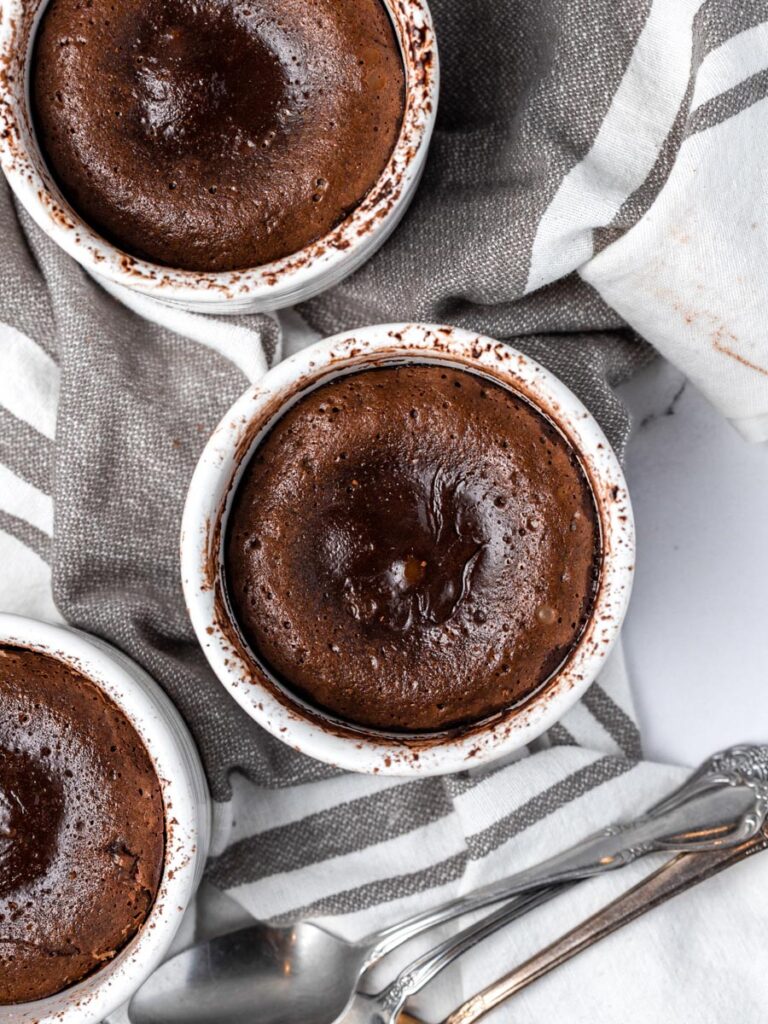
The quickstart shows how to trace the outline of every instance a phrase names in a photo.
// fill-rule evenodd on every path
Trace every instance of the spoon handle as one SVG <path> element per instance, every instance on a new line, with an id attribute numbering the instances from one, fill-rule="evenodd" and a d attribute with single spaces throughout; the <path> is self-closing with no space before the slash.
<path id="1" fill-rule="evenodd" d="M 768 811 L 768 746 L 738 746 L 711 757 L 680 787 L 636 820 L 627 824 L 609 826 L 558 855 L 519 873 L 420 913 L 365 938 L 360 944 L 367 951 L 365 971 L 388 953 L 419 933 L 454 918 L 537 888 L 590 877 L 621 867 L 652 851 L 671 850 L 678 852 L 713 849 L 735 845 L 754 835 Z"/>
<path id="2" fill-rule="evenodd" d="M 647 878 L 474 997 L 450 1014 L 443 1024 L 473 1024 L 503 1001 L 579 953 L 665 901 L 752 855 L 768 848 L 768 825 L 764 827 L 757 836 L 736 847 L 704 852 L 679 854 Z M 421 1024 L 414 1018 L 401 1014 L 397 1024 Z"/>
<path id="3" fill-rule="evenodd" d="M 380 1016 L 374 1020 L 394 1022 L 408 998 L 421 990 L 438 974 L 464 953 L 511 922 L 569 888 L 575 883 L 567 882 L 533 890 L 512 900 L 479 922 L 444 940 L 436 947 L 427 951 L 405 967 L 390 985 L 376 996 Z"/>

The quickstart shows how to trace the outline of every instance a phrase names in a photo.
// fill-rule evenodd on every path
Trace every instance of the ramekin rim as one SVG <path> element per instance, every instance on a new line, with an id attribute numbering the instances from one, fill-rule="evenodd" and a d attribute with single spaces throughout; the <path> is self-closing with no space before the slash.
<path id="1" fill-rule="evenodd" d="M 176 732 L 182 720 L 173 704 L 147 672 L 111 644 L 75 628 L 13 613 L 0 612 L 0 646 L 18 646 L 50 655 L 79 670 L 120 708 L 138 732 L 152 759 L 163 792 L 166 832 L 163 872 L 153 906 L 137 935 L 109 962 L 84 979 L 45 999 L 24 1003 L 0 1005 L 0 1024 L 47 1024 L 84 1024 L 101 1020 L 128 999 L 165 957 L 186 909 L 194 897 L 210 839 L 210 799 L 200 776 L 194 778 L 182 744 L 192 742 L 182 722 L 181 740 Z M 205 809 L 200 806 L 201 797 L 207 801 Z"/>
<path id="2" fill-rule="evenodd" d="M 264 728 L 296 749 L 343 769 L 385 775 L 425 776 L 455 772 L 495 760 L 527 744 L 562 717 L 592 683 L 617 637 L 629 602 L 635 559 L 634 523 L 624 472 L 603 432 L 581 401 L 554 375 L 526 355 L 501 342 L 462 329 L 424 324 L 383 324 L 341 333 L 312 345 L 279 364 L 235 402 L 207 442 L 191 481 L 182 521 L 181 561 L 184 595 L 196 635 L 217 677 L 238 703 Z M 499 722 L 495 720 L 442 740 L 424 742 L 417 734 L 407 738 L 373 737 L 363 731 L 341 735 L 334 725 L 323 727 L 269 692 L 221 630 L 212 565 L 218 570 L 218 523 L 239 467 L 245 463 L 243 434 L 271 402 L 277 402 L 282 391 L 300 390 L 326 370 L 348 358 L 415 358 L 430 352 L 443 359 L 472 357 L 478 367 L 502 369 L 511 385 L 534 399 L 574 443 L 590 475 L 601 519 L 604 552 L 600 586 L 588 625 L 569 658 L 543 692 Z"/>
<path id="3" fill-rule="evenodd" d="M 0 6 L 0 164 L 16 196 L 39 227 L 89 272 L 167 302 L 219 306 L 223 303 L 264 302 L 272 309 L 280 293 L 292 294 L 311 287 L 317 279 L 332 279 L 365 248 L 367 241 L 384 233 L 410 199 L 412 186 L 421 175 L 435 123 L 439 90 L 439 59 L 432 17 L 426 0 L 383 0 L 394 23 L 407 77 L 407 103 L 402 129 L 386 167 L 375 184 L 350 215 L 326 235 L 296 252 L 264 266 L 224 272 L 198 272 L 166 267 L 125 253 L 90 227 L 65 198 L 48 170 L 36 141 L 28 110 L 28 75 L 33 35 L 47 0 L 41 0 L 29 19 L 24 0 L 11 0 Z M 17 35 L 28 42 L 21 58 L 22 80 L 12 71 L 19 64 Z"/>

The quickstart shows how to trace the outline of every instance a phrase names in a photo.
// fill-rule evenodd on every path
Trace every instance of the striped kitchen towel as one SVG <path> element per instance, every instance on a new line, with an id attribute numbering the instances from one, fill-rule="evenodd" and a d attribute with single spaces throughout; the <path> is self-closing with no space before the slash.
<path id="1" fill-rule="evenodd" d="M 628 418 L 611 388 L 649 357 L 644 338 L 671 358 L 752 438 L 768 437 L 768 344 L 756 313 L 767 264 L 765 182 L 759 142 L 768 126 L 768 3 L 731 0 L 488 0 L 433 0 L 445 77 L 438 128 L 425 180 L 405 222 L 379 255 L 353 278 L 301 309 L 308 326 L 295 313 L 216 320 L 176 311 L 94 283 L 26 219 L 3 191 L 0 215 L 0 608 L 52 619 L 61 618 L 112 641 L 145 666 L 177 702 L 200 746 L 217 806 L 217 833 L 196 923 L 201 934 L 252 913 L 261 917 L 314 916 L 350 937 L 544 857 L 611 819 L 634 812 L 680 776 L 679 770 L 645 763 L 620 653 L 581 703 L 532 750 L 498 767 L 445 779 L 402 781 L 345 775 L 298 755 L 264 733 L 231 701 L 209 671 L 188 624 L 181 593 L 177 547 L 182 506 L 192 469 L 212 428 L 235 397 L 273 361 L 322 333 L 382 320 L 415 318 L 456 323 L 512 341 L 557 372 L 597 415 L 620 454 L 628 437 Z M 630 947 L 618 937 L 613 971 L 590 955 L 519 998 L 516 1014 L 533 1021 L 556 1006 L 563 1020 L 763 1021 L 768 985 L 746 951 L 760 944 L 768 903 L 765 869 L 756 862 L 712 884 L 707 903 L 693 899 L 649 920 Z M 427 1020 L 635 878 L 640 869 L 586 885 L 527 919 L 427 991 L 423 1005 Z M 722 968 L 717 992 L 706 976 L 715 959 Z"/>

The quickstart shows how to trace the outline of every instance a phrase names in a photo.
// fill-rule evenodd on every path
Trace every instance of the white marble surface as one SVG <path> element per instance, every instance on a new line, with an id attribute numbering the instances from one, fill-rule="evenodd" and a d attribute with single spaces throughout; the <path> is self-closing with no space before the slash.
<path id="1" fill-rule="evenodd" d="M 637 524 L 638 554 L 635 587 L 624 633 L 628 665 L 648 758 L 694 765 L 717 748 L 741 741 L 768 741 L 768 445 L 747 444 L 679 372 L 660 359 L 620 389 L 635 421 L 626 466 Z"/>

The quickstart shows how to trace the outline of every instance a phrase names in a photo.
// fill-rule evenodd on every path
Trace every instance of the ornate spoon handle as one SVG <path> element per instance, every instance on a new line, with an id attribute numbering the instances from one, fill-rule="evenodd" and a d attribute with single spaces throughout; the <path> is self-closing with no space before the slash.
<path id="1" fill-rule="evenodd" d="M 365 970 L 413 936 L 440 923 L 538 888 L 594 876 L 623 866 L 650 852 L 668 850 L 678 852 L 711 850 L 723 846 L 734 846 L 756 834 L 768 812 L 768 746 L 737 746 L 712 756 L 680 787 L 634 821 L 609 826 L 543 863 L 422 912 L 366 937 L 358 944 L 366 951 Z"/>
<path id="2" fill-rule="evenodd" d="M 706 852 L 679 854 L 646 879 L 615 900 L 461 1006 L 446 1019 L 442 1024 L 473 1024 L 503 1001 L 577 954 L 663 902 L 750 856 L 768 848 L 768 824 L 755 837 L 738 846 Z M 421 1024 L 414 1018 L 402 1013 L 397 1024 Z"/>

